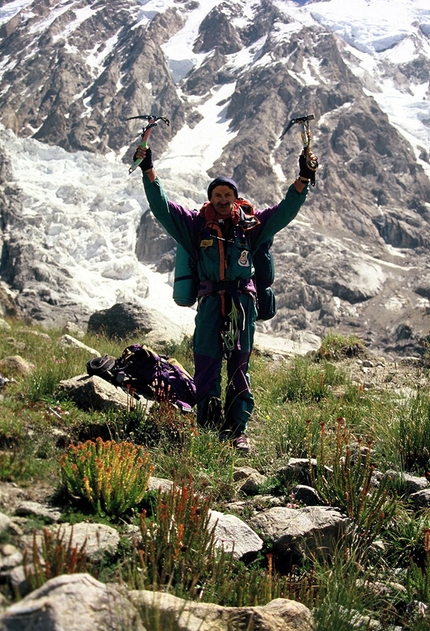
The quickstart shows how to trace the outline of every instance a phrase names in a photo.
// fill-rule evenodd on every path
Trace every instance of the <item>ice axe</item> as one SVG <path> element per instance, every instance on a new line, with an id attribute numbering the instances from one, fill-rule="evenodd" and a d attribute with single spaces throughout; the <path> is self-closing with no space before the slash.
<path id="1" fill-rule="evenodd" d="M 137 115 L 139 116 L 128 117 L 126 120 L 138 119 L 147 121 L 147 124 L 143 127 L 141 136 L 142 140 L 140 146 L 147 149 L 147 142 L 151 133 L 153 128 L 157 127 L 157 121 L 162 120 L 168 127 L 170 124 L 170 120 L 166 117 L 162 116 L 144 115 Z M 131 174 L 139 165 L 142 161 L 142 158 L 137 158 L 129 168 L 129 174 Z"/>
<path id="2" fill-rule="evenodd" d="M 304 155 L 306 159 L 306 164 L 311 171 L 316 171 L 318 164 L 312 157 L 311 148 L 312 133 L 310 127 L 310 121 L 315 119 L 315 115 L 311 114 L 291 119 L 287 126 L 284 130 L 280 137 L 281 140 L 287 132 L 296 124 L 302 125 L 301 139 L 302 137 L 303 149 Z M 312 186 L 316 184 L 314 178 L 311 182 Z"/>

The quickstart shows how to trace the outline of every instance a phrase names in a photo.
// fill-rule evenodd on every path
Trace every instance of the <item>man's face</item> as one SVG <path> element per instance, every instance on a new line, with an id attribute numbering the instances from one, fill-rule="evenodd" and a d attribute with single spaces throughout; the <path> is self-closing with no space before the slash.
<path id="1" fill-rule="evenodd" d="M 231 214 L 236 198 L 235 194 L 232 188 L 226 185 L 219 185 L 214 188 L 212 192 L 210 200 L 213 206 L 218 214 L 223 217 L 227 217 Z"/>

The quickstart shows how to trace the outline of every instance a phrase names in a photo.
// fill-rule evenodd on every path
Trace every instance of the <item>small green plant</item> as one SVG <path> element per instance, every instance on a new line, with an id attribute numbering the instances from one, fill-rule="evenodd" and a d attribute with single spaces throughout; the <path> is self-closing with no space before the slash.
<path id="1" fill-rule="evenodd" d="M 325 429 L 325 422 L 320 423 L 321 433 L 319 450 L 316 468 L 312 465 L 311 454 L 309 450 L 309 466 L 312 483 L 322 499 L 329 505 L 341 508 L 347 516 L 354 520 L 359 532 L 360 539 L 363 544 L 368 544 L 376 538 L 384 524 L 388 523 L 394 514 L 396 507 L 396 503 L 393 497 L 389 495 L 391 483 L 388 477 L 384 478 L 377 486 L 372 484 L 372 477 L 374 468 L 371 458 L 371 445 L 362 446 L 360 439 L 354 445 L 343 417 L 338 417 L 334 441 L 334 445 L 328 445 Z"/>
<path id="2" fill-rule="evenodd" d="M 256 560 L 250 569 L 245 563 L 236 560 L 230 551 L 219 547 L 215 541 L 216 524 L 210 518 L 208 498 L 196 493 L 192 482 L 182 487 L 174 487 L 166 494 L 159 491 L 151 516 L 144 509 L 140 517 L 140 528 L 142 539 L 137 548 L 139 572 L 129 568 L 128 582 L 133 587 L 169 591 L 180 597 L 202 600 L 206 602 L 216 602 L 225 606 L 246 606 L 263 605 L 275 598 L 284 597 L 297 591 L 297 586 L 290 577 L 282 576 L 274 569 L 271 554 Z"/>
<path id="3" fill-rule="evenodd" d="M 388 598 L 383 594 L 379 597 L 373 586 L 378 578 L 374 569 L 364 568 L 361 562 L 362 556 L 361 550 L 341 545 L 331 560 L 316 561 L 313 570 L 315 600 L 313 604 L 314 608 L 315 631 L 351 631 L 351 629 L 360 629 L 364 631 L 373 628 L 372 623 L 378 616 L 378 612 L 385 609 L 385 621 L 388 617 Z"/>
<path id="4" fill-rule="evenodd" d="M 142 448 L 127 442 L 118 443 L 98 438 L 94 441 L 87 441 L 81 445 L 69 447 L 68 451 L 60 458 L 62 485 L 62 491 L 72 499 L 79 498 L 89 504 L 96 513 L 116 517 L 120 517 L 130 509 L 137 508 L 145 493 L 153 467 L 149 459 L 149 454 Z"/>
<path id="5" fill-rule="evenodd" d="M 37 476 L 40 472 L 40 461 L 36 461 L 34 457 L 23 450 L 13 449 L 15 450 L 4 451 L 0 452 L 0 481 L 25 481 Z"/>
<path id="6" fill-rule="evenodd" d="M 311 364 L 308 359 L 301 357 L 296 357 L 286 371 L 286 379 L 284 389 L 284 401 L 319 401 L 327 397 L 330 392 L 329 386 L 337 385 L 343 383 L 345 379 L 344 375 L 332 364 L 328 362 L 320 364 Z"/>
<path id="7" fill-rule="evenodd" d="M 407 584 L 408 594 L 412 600 L 417 600 L 428 604 L 430 600 L 430 528 L 426 528 L 423 533 L 423 552 L 421 560 L 412 561 L 407 570 Z"/>
<path id="8" fill-rule="evenodd" d="M 323 339 L 320 347 L 316 353 L 315 357 L 319 360 L 333 360 L 337 361 L 341 359 L 355 357 L 362 355 L 365 351 L 365 347 L 363 341 L 357 336 L 352 334 L 348 336 L 337 334 L 333 332 L 329 332 Z"/>
<path id="9" fill-rule="evenodd" d="M 215 561 L 214 526 L 210 527 L 209 500 L 195 493 L 192 483 L 180 488 L 174 487 L 167 495 L 159 491 L 153 516 L 148 519 L 146 510 L 142 511 L 140 521 L 142 544 L 138 552 L 141 565 L 144 572 L 146 586 L 156 589 L 174 589 L 177 595 L 187 594 L 192 598 L 197 596 L 202 588 L 202 581 L 207 578 Z"/>
<path id="10" fill-rule="evenodd" d="M 413 470 L 426 474 L 430 471 L 430 398 L 428 394 L 420 393 L 416 396 L 408 399 L 398 406 L 398 411 L 395 423 L 393 423 L 393 431 L 399 453 L 400 453 L 404 470 L 409 471 Z"/>
<path id="11" fill-rule="evenodd" d="M 73 545 L 73 527 L 71 530 L 69 540 L 65 543 L 64 538 L 65 534 L 60 527 L 55 533 L 45 528 L 41 532 L 34 529 L 31 558 L 27 550 L 24 554 L 23 566 L 26 580 L 31 590 L 38 588 L 51 578 L 64 574 L 71 574 L 89 571 L 89 563 L 85 549 L 86 545 L 86 540 L 79 548 Z"/>
<path id="12" fill-rule="evenodd" d="M 419 600 L 428 603 L 430 599 L 430 511 L 426 509 L 418 515 L 404 508 L 399 510 L 382 532 L 382 538 L 385 543 L 384 562 L 390 567 L 395 567 L 398 573 L 402 569 L 402 575 L 406 575 L 406 585 L 408 593 L 408 601 Z"/>

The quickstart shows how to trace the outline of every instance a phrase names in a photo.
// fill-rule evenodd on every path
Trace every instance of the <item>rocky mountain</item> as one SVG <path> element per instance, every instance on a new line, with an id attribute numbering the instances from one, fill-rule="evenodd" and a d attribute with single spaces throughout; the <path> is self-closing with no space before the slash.
<path id="1" fill-rule="evenodd" d="M 198 2 L 194 0 L 118 0 L 114 3 L 87 0 L 0 2 L 1 40 L 0 122 L 18 138 L 30 138 L 72 153 L 85 152 L 130 163 L 141 122 L 124 120 L 139 114 L 167 115 L 171 122 L 150 137 L 157 168 L 171 197 L 202 204 L 208 180 L 223 172 L 236 180 L 241 193 L 260 208 L 277 202 L 297 173 L 297 159 L 301 146 L 299 125 L 279 139 L 289 119 L 312 112 L 313 145 L 322 165 L 300 216 L 275 239 L 277 316 L 259 329 L 272 335 L 296 338 L 311 333 L 320 337 L 332 330 L 361 335 L 371 347 L 385 353 L 417 354 L 430 331 L 430 160 L 427 143 L 430 138 L 430 17 L 420 0 L 399 0 L 399 20 L 405 7 L 421 9 L 420 19 L 366 47 L 360 39 L 360 23 L 352 32 L 321 18 L 321 10 L 331 2 L 293 2 L 289 0 L 247 0 Z M 31 319 L 37 300 L 43 305 L 37 319 L 57 322 L 72 313 L 85 323 L 90 314 L 77 297 L 70 301 L 74 278 L 53 257 L 44 259 L 44 266 L 34 264 L 36 246 L 22 228 L 24 204 L 19 186 L 14 185 L 14 157 L 2 146 L 0 205 L 2 254 L 0 272 L 5 291 L 12 290 L 18 310 Z M 164 271 L 172 269 L 174 244 L 146 212 L 136 224 L 135 252 L 140 261 Z M 218 111 L 207 141 L 225 133 L 224 145 L 206 161 L 204 173 L 195 169 L 196 144 L 211 103 Z M 402 126 L 382 97 L 386 88 L 410 101 L 417 134 Z M 168 165 L 179 144 L 182 152 L 181 168 Z M 380 3 L 368 0 L 375 10 L 377 21 Z M 48 279 L 55 301 L 41 281 Z"/>

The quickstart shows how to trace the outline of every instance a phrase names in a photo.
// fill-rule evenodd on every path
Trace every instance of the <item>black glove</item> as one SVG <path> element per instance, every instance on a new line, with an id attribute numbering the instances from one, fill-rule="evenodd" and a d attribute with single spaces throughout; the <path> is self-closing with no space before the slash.
<path id="1" fill-rule="evenodd" d="M 318 168 L 318 158 L 313 154 L 309 152 L 305 153 L 303 151 L 299 158 L 299 176 L 310 180 L 312 185 L 315 185 L 315 173 Z"/>
<path id="2" fill-rule="evenodd" d="M 145 156 L 139 165 L 142 171 L 143 172 L 153 168 L 152 153 L 151 148 L 147 146 Z M 138 151 L 136 151 L 133 157 L 133 162 L 139 157 L 138 155 Z"/>

